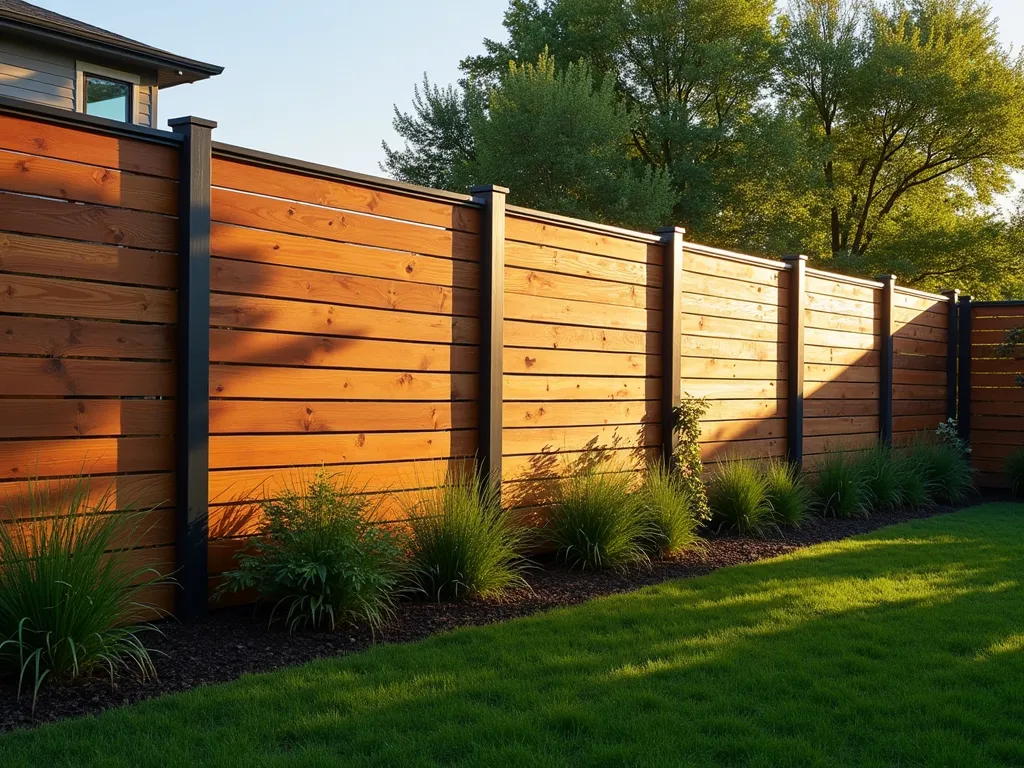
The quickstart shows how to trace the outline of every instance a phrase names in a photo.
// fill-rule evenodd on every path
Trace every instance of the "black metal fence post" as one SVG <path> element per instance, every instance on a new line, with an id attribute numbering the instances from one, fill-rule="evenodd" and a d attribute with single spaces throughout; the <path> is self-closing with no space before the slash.
<path id="1" fill-rule="evenodd" d="M 885 275 L 875 278 L 883 284 L 880 316 L 881 322 L 880 355 L 879 429 L 880 440 L 886 445 L 891 446 L 893 439 L 893 396 L 894 374 L 894 337 L 895 331 L 894 302 L 896 275 Z"/>
<path id="2" fill-rule="evenodd" d="M 674 411 L 681 403 L 681 346 L 682 322 L 681 315 L 684 229 L 679 227 L 666 227 L 655 230 L 664 244 L 663 275 L 661 369 L 662 380 L 660 416 L 662 435 L 662 459 L 666 466 L 672 466 L 675 460 L 677 437 L 674 427 Z"/>
<path id="3" fill-rule="evenodd" d="M 479 433 L 478 461 L 481 475 L 500 489 L 502 470 L 504 296 L 505 224 L 507 188 L 493 185 L 473 186 L 470 191 L 484 206 L 483 229 L 481 240 L 480 281 L 480 346 Z"/>
<path id="4" fill-rule="evenodd" d="M 946 376 L 947 398 L 947 418 L 955 419 L 957 415 L 957 358 L 959 351 L 959 290 L 951 290 L 943 294 L 948 297 L 947 314 L 947 361 Z"/>
<path id="5" fill-rule="evenodd" d="M 805 349 L 806 279 L 807 255 L 783 255 L 783 260 L 789 267 L 787 359 L 787 459 L 798 467 L 803 466 Z"/>
<path id="6" fill-rule="evenodd" d="M 969 442 L 971 434 L 971 405 L 972 321 L 972 301 L 970 296 L 964 296 L 960 298 L 958 314 L 959 318 L 958 329 L 959 358 L 958 375 L 958 398 L 957 415 L 959 434 L 962 439 Z"/>
<path id="7" fill-rule="evenodd" d="M 181 620 L 193 620 L 206 610 L 208 585 L 209 401 L 210 269 L 210 225 L 212 129 L 216 127 L 216 122 L 190 116 L 168 121 L 172 130 L 183 136 L 180 165 L 179 196 L 177 384 L 176 474 L 177 581 L 179 586 L 175 611 Z"/>

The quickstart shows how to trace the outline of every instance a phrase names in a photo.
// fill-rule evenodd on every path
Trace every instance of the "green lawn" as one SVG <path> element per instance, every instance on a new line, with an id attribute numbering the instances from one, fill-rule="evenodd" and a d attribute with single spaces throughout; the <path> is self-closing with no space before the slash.
<path id="1" fill-rule="evenodd" d="M 100 716 L 0 737 L 0 766 L 123 766 L 545 765 L 968 766 L 1024 765 L 1024 505 L 990 504 L 948 516 L 898 526 L 845 542 L 806 549 L 784 558 L 733 568 L 502 625 L 458 631 L 412 645 L 389 647 L 156 700 Z"/>

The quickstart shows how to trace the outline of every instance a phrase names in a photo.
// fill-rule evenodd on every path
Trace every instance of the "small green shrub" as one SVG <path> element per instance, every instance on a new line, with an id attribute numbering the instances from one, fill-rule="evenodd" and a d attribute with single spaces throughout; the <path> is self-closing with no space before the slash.
<path id="1" fill-rule="evenodd" d="M 300 475 L 296 482 L 282 491 L 278 500 L 264 500 L 260 506 L 265 518 L 258 533 L 237 556 L 238 568 L 226 573 L 221 591 L 257 590 L 261 597 L 275 601 L 271 622 L 282 609 L 290 633 L 303 626 L 335 628 L 340 622 L 364 620 L 376 629 L 391 615 L 393 595 L 402 578 L 402 547 L 393 532 L 369 522 L 380 500 L 362 494 L 345 478 L 319 470 L 310 481 Z"/>
<path id="2" fill-rule="evenodd" d="M 708 401 L 704 398 L 693 398 L 685 395 L 681 403 L 673 409 L 673 431 L 676 436 L 675 463 L 695 516 L 700 521 L 708 521 L 710 514 L 707 491 L 703 478 L 703 466 L 700 442 L 701 430 L 701 420 L 709 408 Z"/>
<path id="3" fill-rule="evenodd" d="M 639 492 L 643 513 L 651 530 L 648 541 L 648 551 L 656 555 L 673 555 L 696 547 L 700 541 L 697 531 L 699 523 L 684 480 L 679 474 L 668 469 L 663 463 L 659 462 L 649 467 Z"/>
<path id="4" fill-rule="evenodd" d="M 33 710 L 40 686 L 47 679 L 68 681 L 103 669 L 113 682 L 118 673 L 133 671 L 146 680 L 156 676 L 150 653 L 142 638 L 143 631 L 155 629 L 139 619 L 158 610 L 140 601 L 141 590 L 163 580 L 153 569 L 127 567 L 125 551 L 138 542 L 138 526 L 145 512 L 115 507 L 110 489 L 93 503 L 87 477 L 58 483 L 30 481 L 24 500 L 21 525 L 0 524 L 0 667 L 0 673 L 18 678 L 18 696 L 27 683 L 33 688 Z M 20 514 L 8 503 L 9 519 Z"/>
<path id="5" fill-rule="evenodd" d="M 547 532 L 561 559 L 574 568 L 622 567 L 649 561 L 645 549 L 653 531 L 645 516 L 640 495 L 632 491 L 636 473 L 615 470 L 620 468 L 591 466 L 570 473 L 558 482 L 556 502 L 548 521 Z"/>
<path id="6" fill-rule="evenodd" d="M 819 469 L 814 488 L 815 506 L 817 513 L 824 517 L 851 518 L 865 515 L 867 510 L 867 494 L 856 458 L 845 452 L 833 452 L 826 455 Z"/>
<path id="7" fill-rule="evenodd" d="M 973 490 L 974 484 L 973 477 L 974 473 L 967 456 L 954 446 L 944 443 L 929 442 L 920 438 L 913 447 L 913 453 L 920 465 L 932 492 L 932 499 L 940 503 L 955 504 L 966 500 Z"/>
<path id="8" fill-rule="evenodd" d="M 1006 463 L 1006 472 L 1011 488 L 1012 492 L 1016 495 L 1024 497 L 1024 448 L 1012 454 L 1008 459 Z"/>
<path id="9" fill-rule="evenodd" d="M 810 511 L 812 496 L 811 491 L 799 469 L 793 464 L 774 458 L 764 464 L 763 473 L 766 484 L 766 495 L 771 511 L 772 522 L 779 527 L 797 528 L 807 517 Z"/>
<path id="10" fill-rule="evenodd" d="M 502 508 L 497 484 L 485 481 L 478 472 L 449 473 L 443 486 L 428 491 L 419 503 L 409 510 L 411 578 L 415 588 L 436 601 L 458 599 L 472 595 L 495 596 L 513 587 L 526 585 L 521 573 L 524 563 L 521 554 L 526 542 L 527 530 L 516 523 Z"/>
<path id="11" fill-rule="evenodd" d="M 715 469 L 708 488 L 708 494 L 711 513 L 710 525 L 716 531 L 758 536 L 764 535 L 774 526 L 773 511 L 768 498 L 768 482 L 757 463 L 746 458 L 719 463 Z"/>
<path id="12" fill-rule="evenodd" d="M 854 457 L 853 462 L 861 481 L 864 492 L 864 504 L 869 512 L 891 512 L 903 507 L 906 502 L 904 494 L 904 484 L 900 474 L 900 464 L 895 458 L 892 450 L 887 446 L 880 443 L 862 452 Z"/>

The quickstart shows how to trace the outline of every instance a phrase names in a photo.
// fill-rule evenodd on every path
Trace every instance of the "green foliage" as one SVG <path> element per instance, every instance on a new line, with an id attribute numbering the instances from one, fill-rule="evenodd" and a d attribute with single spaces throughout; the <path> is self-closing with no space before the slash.
<path id="1" fill-rule="evenodd" d="M 669 469 L 663 463 L 659 462 L 649 467 L 639 492 L 643 514 L 650 528 L 650 534 L 647 543 L 649 552 L 656 555 L 673 555 L 695 548 L 701 542 L 696 532 L 700 522 L 695 515 L 687 488 L 681 475 Z"/>
<path id="2" fill-rule="evenodd" d="M 591 464 L 580 470 L 571 472 L 558 483 L 556 502 L 548 521 L 547 532 L 559 555 L 571 568 L 589 568 L 622 567 L 649 561 L 646 551 L 652 531 L 639 494 L 633 491 L 634 473 L 622 471 L 618 468 Z"/>
<path id="3" fill-rule="evenodd" d="M 701 426 L 700 422 L 707 412 L 709 405 L 705 398 L 692 398 L 687 395 L 682 398 L 681 404 L 673 409 L 673 431 L 676 439 L 675 460 L 676 467 L 691 503 L 694 515 L 700 521 L 708 521 L 710 514 L 707 497 L 707 490 L 703 480 L 703 464 L 700 444 Z"/>
<path id="4" fill-rule="evenodd" d="M 714 469 L 708 491 L 711 514 L 710 525 L 715 531 L 757 536 L 763 536 L 776 525 L 773 510 L 768 497 L 768 482 L 758 463 L 747 459 L 739 459 L 719 463 Z"/>
<path id="5" fill-rule="evenodd" d="M 523 562 L 521 556 L 528 532 L 502 509 L 498 487 L 475 471 L 450 473 L 441 487 L 425 491 L 422 499 L 408 510 L 411 533 L 409 542 L 411 566 L 410 575 L 416 589 L 436 601 L 458 599 L 474 595 L 494 597 L 511 588 L 526 585 L 521 573 Z"/>
<path id="6" fill-rule="evenodd" d="M 144 680 L 157 676 L 149 651 L 141 635 L 154 627 L 137 622 L 144 614 L 158 611 L 140 601 L 142 589 L 164 580 L 152 569 L 126 566 L 127 552 L 139 539 L 138 527 L 145 513 L 115 507 L 112 491 L 108 489 L 97 501 L 91 501 L 89 478 L 80 477 L 72 481 L 31 481 L 23 500 L 8 503 L 8 518 L 24 517 L 23 525 L 0 525 L 0 663 L 0 673 L 18 678 L 18 696 L 26 686 L 33 689 L 33 710 L 40 686 L 47 680 L 67 681 L 102 670 L 110 676 L 112 685 L 118 673 L 134 672 Z"/>
<path id="7" fill-rule="evenodd" d="M 226 573 L 222 591 L 257 590 L 261 596 L 275 602 L 271 622 L 281 609 L 290 632 L 305 626 L 335 628 L 340 622 L 364 620 L 375 628 L 381 626 L 391 613 L 392 597 L 402 578 L 402 548 L 394 533 L 369 521 L 380 501 L 362 494 L 346 478 L 320 470 L 310 479 L 300 476 L 275 499 L 265 499 L 260 506 L 264 517 L 259 532 L 236 557 L 238 568 Z"/>
<path id="8" fill-rule="evenodd" d="M 824 517 L 849 518 L 865 516 L 870 501 L 856 456 L 845 452 L 838 451 L 827 454 L 820 465 L 814 487 L 816 513 Z"/>
<path id="9" fill-rule="evenodd" d="M 906 506 L 915 509 L 925 508 L 933 501 L 934 491 L 930 481 L 930 475 L 921 458 L 912 447 L 903 447 L 892 450 L 891 455 L 897 467 L 896 474 L 899 481 L 899 492 Z"/>
<path id="10" fill-rule="evenodd" d="M 867 509 L 872 512 L 891 512 L 903 507 L 906 503 L 903 480 L 900 474 L 901 466 L 895 457 L 892 450 L 883 444 L 878 444 L 854 457 L 855 468 L 860 477 L 865 496 L 864 503 Z"/>
<path id="11" fill-rule="evenodd" d="M 954 418 L 948 418 L 946 421 L 940 422 L 935 431 L 935 435 L 939 443 L 946 445 L 965 457 L 972 452 L 969 443 L 964 439 L 960 435 L 958 420 Z"/>
<path id="12" fill-rule="evenodd" d="M 1018 496 L 1024 497 L 1024 448 L 1012 454 L 1007 460 L 1006 465 L 1006 474 L 1009 481 L 1012 492 Z"/>
<path id="13" fill-rule="evenodd" d="M 974 472 L 967 457 L 954 446 L 946 443 L 935 442 L 922 437 L 917 439 L 913 448 L 914 454 L 926 477 L 934 501 L 942 503 L 955 504 L 965 501 L 974 489 Z"/>
<path id="14" fill-rule="evenodd" d="M 1024 326 L 1008 330 L 1004 341 L 997 347 L 996 352 L 998 357 L 1013 359 L 1017 357 L 1017 351 L 1019 347 L 1024 347 Z M 1024 374 L 1016 376 L 1016 382 L 1018 386 L 1024 387 Z"/>
<path id="15" fill-rule="evenodd" d="M 794 464 L 777 459 L 771 459 L 762 466 L 766 485 L 766 497 L 771 510 L 772 523 L 780 527 L 796 528 L 806 519 L 810 512 L 812 497 L 811 490 L 802 474 Z"/>

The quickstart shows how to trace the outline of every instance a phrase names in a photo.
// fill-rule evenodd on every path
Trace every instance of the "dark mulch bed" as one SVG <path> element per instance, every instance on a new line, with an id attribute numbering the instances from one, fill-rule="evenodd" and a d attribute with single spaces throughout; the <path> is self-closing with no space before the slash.
<path id="1" fill-rule="evenodd" d="M 290 635 L 277 624 L 268 630 L 265 617 L 256 617 L 251 607 L 222 609 L 190 625 L 161 621 L 162 635 L 150 635 L 147 640 L 161 654 L 154 657 L 160 680 L 146 684 L 124 678 L 112 689 L 108 680 L 93 679 L 69 685 L 48 685 L 41 689 L 34 717 L 31 712 L 31 694 L 16 698 L 16 688 L 7 681 L 0 682 L 0 732 L 66 718 L 97 713 L 105 709 L 203 685 L 233 680 L 246 673 L 264 672 L 325 657 L 345 655 L 379 643 L 408 642 L 457 627 L 498 622 L 678 578 L 702 575 L 721 567 L 772 557 L 820 542 L 833 541 L 909 520 L 947 513 L 950 507 L 873 516 L 862 520 L 814 520 L 803 528 L 765 540 L 726 536 L 709 538 L 705 550 L 629 571 L 571 572 L 548 558 L 526 574 L 532 590 L 521 590 L 497 600 L 470 600 L 458 603 L 411 602 L 400 605 L 396 620 L 375 638 L 364 627 L 348 627 L 335 632 L 307 632 Z"/>

